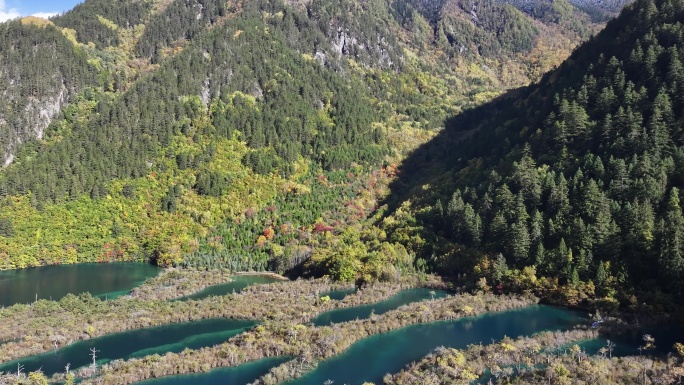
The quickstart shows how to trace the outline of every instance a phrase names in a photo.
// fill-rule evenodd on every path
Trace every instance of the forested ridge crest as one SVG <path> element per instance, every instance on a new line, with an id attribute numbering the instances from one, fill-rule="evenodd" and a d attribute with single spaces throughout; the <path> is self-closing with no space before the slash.
<path id="1" fill-rule="evenodd" d="M 682 180 L 682 87 L 683 2 L 641 0 L 629 6 L 598 35 L 578 48 L 558 69 L 545 75 L 538 84 L 531 85 L 453 118 L 438 137 L 412 154 L 404 163 L 403 176 L 393 185 L 395 207 L 407 198 L 422 221 L 426 247 L 420 250 L 437 270 L 447 274 L 486 277 L 489 283 L 559 290 L 563 302 L 580 303 L 592 297 L 638 307 L 643 298 L 656 299 L 666 293 L 681 299 L 684 268 L 682 253 L 682 211 L 680 200 Z M 529 278 L 547 277 L 542 282 L 530 283 Z"/>

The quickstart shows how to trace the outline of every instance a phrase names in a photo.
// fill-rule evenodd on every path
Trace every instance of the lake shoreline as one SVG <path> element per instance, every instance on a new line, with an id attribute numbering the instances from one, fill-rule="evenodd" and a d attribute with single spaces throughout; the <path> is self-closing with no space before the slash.
<path id="1" fill-rule="evenodd" d="M 167 368 L 162 372 L 156 372 L 154 377 L 182 374 L 185 366 L 173 364 L 179 360 L 204 363 L 194 368 L 205 372 L 220 366 L 233 366 L 251 360 L 267 357 L 286 355 L 302 357 L 309 363 L 318 362 L 342 352 L 354 343 L 366 337 L 402 328 L 408 325 L 451 320 L 487 313 L 526 307 L 537 303 L 536 299 L 525 297 L 511 296 L 499 297 L 491 294 L 476 296 L 464 294 L 445 298 L 413 303 L 381 315 L 358 321 L 353 321 L 331 326 L 311 327 L 304 324 L 274 320 L 266 322 L 250 331 L 232 338 L 227 343 L 210 348 L 186 352 L 180 355 L 168 354 L 161 357 L 160 367 Z M 99 383 L 123 385 L 147 379 L 150 374 L 145 368 L 143 360 L 131 360 L 110 369 L 105 368 L 101 377 L 84 381 L 83 385 Z M 336 337 L 342 330 L 345 334 L 332 346 L 327 338 L 334 329 Z M 296 340 L 288 330 L 298 330 Z"/>
<path id="2" fill-rule="evenodd" d="M 129 330 L 172 323 L 193 321 L 210 318 L 227 318 L 257 320 L 268 318 L 272 309 L 264 309 L 261 304 L 280 294 L 285 294 L 276 308 L 287 319 L 303 319 L 336 308 L 380 301 L 387 298 L 403 288 L 412 287 L 412 284 L 375 284 L 342 301 L 331 301 L 324 304 L 316 294 L 321 292 L 346 288 L 350 285 L 322 280 L 301 280 L 288 283 L 275 283 L 248 287 L 241 293 L 203 299 L 196 301 L 180 301 L 148 300 L 124 297 L 107 302 L 91 296 L 68 296 L 60 301 L 41 300 L 30 305 L 17 305 L 0 310 L 0 339 L 9 341 L 21 338 L 20 342 L 7 342 L 0 354 L 0 363 L 55 350 L 55 338 L 63 346 L 78 341 Z M 86 308 L 90 312 L 84 331 L 83 316 L 80 310 Z"/>
<path id="3" fill-rule="evenodd" d="M 523 301 L 511 308 L 534 304 L 549 304 L 546 300 L 517 294 L 465 293 L 463 288 L 455 288 L 446 278 L 437 276 L 405 277 L 401 282 L 371 283 L 358 288 L 356 284 L 331 281 L 327 278 L 292 280 L 272 272 L 230 272 L 226 270 L 204 270 L 167 268 L 132 291 L 130 295 L 107 301 L 87 295 L 70 295 L 60 301 L 41 300 L 28 305 L 18 305 L 0 309 L 0 337 L 3 341 L 0 363 L 49 352 L 75 343 L 118 333 L 151 327 L 218 318 L 264 321 L 263 325 L 254 327 L 224 343 L 211 347 L 160 356 L 162 360 L 196 360 L 204 364 L 170 372 L 166 369 L 153 376 L 200 372 L 226 366 L 225 355 L 238 355 L 243 358 L 230 359 L 229 367 L 251 360 L 286 355 L 298 357 L 273 368 L 274 373 L 289 372 L 303 374 L 328 358 L 341 354 L 350 346 L 366 337 L 400 329 L 409 325 L 433 323 L 488 313 L 510 308 L 506 301 Z M 312 326 L 313 319 L 324 312 L 370 304 L 378 304 L 403 290 L 412 288 L 447 289 L 456 295 L 443 299 L 428 299 L 421 302 L 413 302 L 383 314 L 375 314 L 357 321 L 348 321 L 341 324 Z M 275 282 L 248 286 L 241 292 L 185 301 L 169 301 L 182 293 L 198 293 L 207 288 L 231 282 L 232 277 L 250 277 L 271 277 Z M 108 378 L 122 370 L 132 370 L 130 381 L 151 378 L 138 370 L 147 358 L 126 360 L 104 365 L 101 375 Z M 342 330 L 350 338 L 330 351 L 314 353 L 299 345 L 304 340 L 311 346 L 318 346 L 325 340 L 321 333 L 328 333 L 333 330 L 338 333 Z M 601 332 L 626 332 L 630 325 L 616 317 L 606 317 Z M 320 294 L 332 291 L 353 290 L 341 300 L 323 299 Z M 586 308 L 575 306 L 561 306 L 551 303 L 556 308 L 586 312 Z M 58 373 L 52 380 L 63 381 L 67 378 Z M 78 376 L 87 379 L 91 374 L 87 370 Z M 113 384 L 130 384 L 128 381 L 111 380 Z M 443 304 L 451 300 L 457 305 L 450 307 Z M 484 300 L 488 304 L 482 309 L 480 302 Z M 34 326 L 28 329 L 27 320 Z"/>

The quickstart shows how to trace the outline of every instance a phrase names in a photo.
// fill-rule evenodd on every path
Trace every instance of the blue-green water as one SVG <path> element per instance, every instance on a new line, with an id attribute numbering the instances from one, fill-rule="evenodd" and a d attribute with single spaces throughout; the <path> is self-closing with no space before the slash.
<path id="1" fill-rule="evenodd" d="M 607 347 L 607 340 L 611 340 L 614 345 L 612 353 L 612 357 L 635 356 L 642 354 L 647 355 L 665 355 L 674 351 L 673 347 L 674 343 L 684 341 L 684 329 L 673 326 L 664 325 L 657 328 L 643 328 L 636 330 L 614 337 L 604 336 L 586 341 L 579 344 L 588 355 L 601 354 L 597 352 L 603 347 Z M 638 348 L 645 345 L 643 338 L 643 334 L 650 334 L 655 340 L 655 349 L 647 351 L 640 352 Z"/>
<path id="2" fill-rule="evenodd" d="M 614 339 L 603 337 L 579 342 L 578 345 L 589 355 L 598 355 L 601 348 L 607 346 L 607 339 L 613 341 L 614 345 L 612 356 L 615 357 L 634 356 L 639 354 L 638 348 L 639 344 L 632 341 L 628 341 L 622 338 L 617 341 Z M 570 348 L 569 345 L 562 350 L 566 350 Z M 605 356 L 610 356 L 607 352 Z"/>
<path id="3" fill-rule="evenodd" d="M 281 282 L 281 280 L 275 277 L 267 275 L 237 275 L 231 277 L 231 282 L 223 284 L 208 287 L 203 290 L 188 296 L 178 298 L 179 301 L 190 300 L 198 300 L 213 296 L 220 296 L 229 294 L 234 292 L 238 293 L 248 286 L 256 284 L 264 284 L 276 282 Z"/>
<path id="4" fill-rule="evenodd" d="M 161 270 L 153 265 L 140 263 L 105 263 L 101 264 L 81 264 L 52 266 L 6 271 L 0 271 L 0 306 L 8 306 L 19 303 L 27 303 L 32 302 L 37 298 L 58 300 L 70 293 L 77 294 L 88 292 L 95 296 L 112 299 L 118 296 L 126 294 L 133 288 L 139 285 L 147 279 L 156 276 Z"/>
<path id="5" fill-rule="evenodd" d="M 550 351 L 552 354 L 570 354 L 571 347 L 576 344 L 588 355 L 603 355 L 599 351 L 602 347 L 608 349 L 608 340 L 612 341 L 613 347 L 611 352 L 605 351 L 605 357 L 617 357 L 636 356 L 640 354 L 654 356 L 663 356 L 673 351 L 673 344 L 684 337 L 684 331 L 674 326 L 663 326 L 657 329 L 651 329 L 634 330 L 628 333 L 614 337 L 600 337 L 582 341 L 574 342 Z M 649 333 L 655 338 L 655 349 L 646 351 L 639 351 L 639 347 L 644 345 L 643 335 Z M 477 381 L 478 384 L 488 384 L 492 377 L 491 373 L 488 369 Z M 537 370 L 541 370 L 546 367 L 543 365 L 536 365 Z"/>
<path id="6" fill-rule="evenodd" d="M 439 346 L 462 348 L 474 343 L 490 344 L 492 339 L 499 340 L 506 336 L 514 338 L 546 330 L 564 330 L 586 321 L 578 312 L 539 305 L 522 309 L 488 314 L 476 317 L 426 324 L 413 325 L 391 332 L 369 337 L 354 344 L 342 354 L 321 363 L 314 371 L 299 379 L 286 384 L 291 385 L 319 385 L 330 379 L 336 384 L 359 385 L 366 381 L 381 384 L 384 374 L 398 372 L 411 362 L 419 360 Z"/>
<path id="7" fill-rule="evenodd" d="M 208 385 L 243 385 L 254 381 L 267 373 L 271 368 L 281 364 L 291 359 L 291 357 L 273 357 L 251 362 L 234 367 L 216 369 L 206 373 L 174 376 L 155 379 L 137 383 L 137 385 L 183 385 L 187 384 Z"/>
<path id="8" fill-rule="evenodd" d="M 386 300 L 377 303 L 364 305 L 341 309 L 337 309 L 320 314 L 319 316 L 312 320 L 313 324 L 317 326 L 324 326 L 333 323 L 345 322 L 357 319 L 363 319 L 367 318 L 373 313 L 379 315 L 395 309 L 403 305 L 433 298 L 441 298 L 447 296 L 449 293 L 445 291 L 422 288 L 403 290 Z"/>
<path id="9" fill-rule="evenodd" d="M 210 319 L 194 322 L 173 324 L 112 334 L 93 339 L 77 342 L 55 351 L 10 362 L 0 366 L 0 372 L 7 372 L 16 371 L 18 364 L 23 364 L 25 373 L 41 369 L 48 376 L 63 371 L 68 362 L 73 369 L 91 364 L 90 348 L 98 349 L 97 356 L 98 365 L 117 359 L 126 359 L 154 354 L 163 354 L 169 352 L 180 352 L 187 348 L 194 349 L 219 344 L 255 325 L 252 321 L 226 319 Z"/>
<path id="10" fill-rule="evenodd" d="M 332 300 L 341 300 L 345 298 L 347 296 L 351 294 L 355 293 L 356 289 L 350 289 L 335 290 L 324 292 L 319 294 L 319 298 L 323 298 L 323 297 L 327 296 Z"/>

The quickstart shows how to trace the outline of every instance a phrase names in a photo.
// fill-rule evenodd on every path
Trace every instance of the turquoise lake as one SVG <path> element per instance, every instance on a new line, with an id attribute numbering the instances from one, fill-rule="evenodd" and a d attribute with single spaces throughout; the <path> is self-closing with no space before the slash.
<path id="1" fill-rule="evenodd" d="M 6 271 L 0 271 L 0 306 L 9 306 L 19 303 L 32 303 L 36 298 L 58 300 L 70 293 L 77 294 L 88 292 L 97 297 L 112 299 L 128 293 L 133 288 L 141 284 L 146 280 L 159 274 L 161 269 L 150 264 L 136 263 L 105 263 L 101 264 L 85 264 L 50 266 Z"/>
<path id="2" fill-rule="evenodd" d="M 265 284 L 277 282 L 281 282 L 283 281 L 273 276 L 265 275 L 236 275 L 231 277 L 231 282 L 208 287 L 196 293 L 176 299 L 177 301 L 192 300 L 200 300 L 212 296 L 223 296 L 234 292 L 238 293 L 249 286 L 257 284 Z"/>
<path id="3" fill-rule="evenodd" d="M 286 383 L 290 385 L 320 385 L 329 380 L 337 384 L 359 385 L 366 381 L 381 385 L 384 374 L 398 372 L 411 362 L 419 360 L 439 346 L 462 348 L 474 343 L 491 343 L 492 339 L 499 340 L 506 336 L 514 338 L 546 330 L 566 330 L 579 323 L 588 323 L 587 319 L 577 312 L 540 305 L 522 309 L 488 314 L 482 316 L 425 324 L 412 325 L 395 331 L 369 337 L 356 343 L 343 353 L 319 364 L 318 368 L 300 379 Z"/>
<path id="4" fill-rule="evenodd" d="M 157 327 L 135 330 L 107 335 L 93 339 L 77 342 L 55 351 L 25 358 L 0 365 L 0 372 L 7 372 L 16 371 L 18 363 L 24 365 L 24 373 L 41 369 L 48 376 L 59 372 L 63 372 L 66 364 L 71 363 L 71 370 L 91 364 L 90 349 L 95 347 L 98 351 L 97 356 L 98 365 L 117 359 L 126 359 L 170 352 L 180 352 L 187 348 L 194 349 L 219 344 L 257 324 L 252 321 L 225 319 L 209 319 L 194 322 L 171 324 Z"/>
<path id="5" fill-rule="evenodd" d="M 352 294 L 356 292 L 356 289 L 343 289 L 341 290 L 335 290 L 324 292 L 319 294 L 319 298 L 323 298 L 323 297 L 327 296 L 332 300 L 341 300 L 345 298 L 347 296 Z"/>
<path id="6" fill-rule="evenodd" d="M 665 355 L 674 351 L 673 346 L 676 342 L 684 341 L 684 330 L 674 325 L 663 325 L 657 328 L 639 328 L 618 336 L 612 337 L 601 336 L 602 337 L 583 342 L 579 345 L 585 350 L 587 354 L 598 354 L 599 349 L 603 347 L 607 347 L 607 340 L 611 340 L 614 345 L 612 356 L 637 356 L 641 354 L 648 355 Z M 655 340 L 655 349 L 647 351 L 640 352 L 638 348 L 644 345 L 643 334 L 650 334 Z"/>

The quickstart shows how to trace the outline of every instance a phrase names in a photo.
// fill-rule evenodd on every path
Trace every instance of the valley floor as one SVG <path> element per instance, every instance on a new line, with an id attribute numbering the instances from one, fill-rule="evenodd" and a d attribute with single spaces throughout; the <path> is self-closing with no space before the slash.
<path id="1" fill-rule="evenodd" d="M 0 384 L 38 384 L 46 381 L 71 383 L 80 378 L 83 384 L 130 384 L 153 378 L 205 372 L 221 367 L 232 367 L 269 357 L 284 357 L 285 361 L 257 380 L 257 384 L 275 384 L 300 378 L 369 336 L 384 334 L 412 325 L 451 320 L 507 310 L 527 308 L 537 303 L 536 298 L 488 294 L 460 294 L 411 303 L 385 313 L 328 326 L 313 326 L 310 321 L 323 312 L 383 301 L 404 289 L 426 286 L 435 290 L 448 287 L 434 276 L 422 281 L 407 278 L 404 282 L 371 284 L 351 293 L 352 286 L 323 279 L 287 281 L 251 286 L 238 293 L 210 297 L 195 301 L 167 301 L 231 279 L 227 272 L 204 272 L 171 269 L 148 281 L 127 296 L 106 302 L 89 296 L 69 296 L 59 301 L 40 300 L 28 305 L 16 305 L 0 310 L 0 363 L 49 351 L 82 340 L 123 331 L 173 323 L 213 318 L 232 318 L 258 321 L 258 325 L 215 346 L 179 352 L 113 361 L 93 369 L 85 367 L 54 375 L 49 379 L 40 373 L 0 375 Z M 498 338 L 458 348 L 440 348 L 396 374 L 384 376 L 384 383 L 391 384 L 470 383 L 477 379 L 499 383 L 676 383 L 684 372 L 681 358 L 671 354 L 667 359 L 649 357 L 646 344 L 641 357 L 612 357 L 613 351 L 586 352 L 584 342 L 597 340 L 603 331 L 589 327 L 592 322 L 574 320 L 578 327 L 556 331 L 543 331 L 533 336 L 522 336 L 517 339 Z M 341 300 L 331 300 L 326 294 L 338 290 L 351 292 Z"/>

